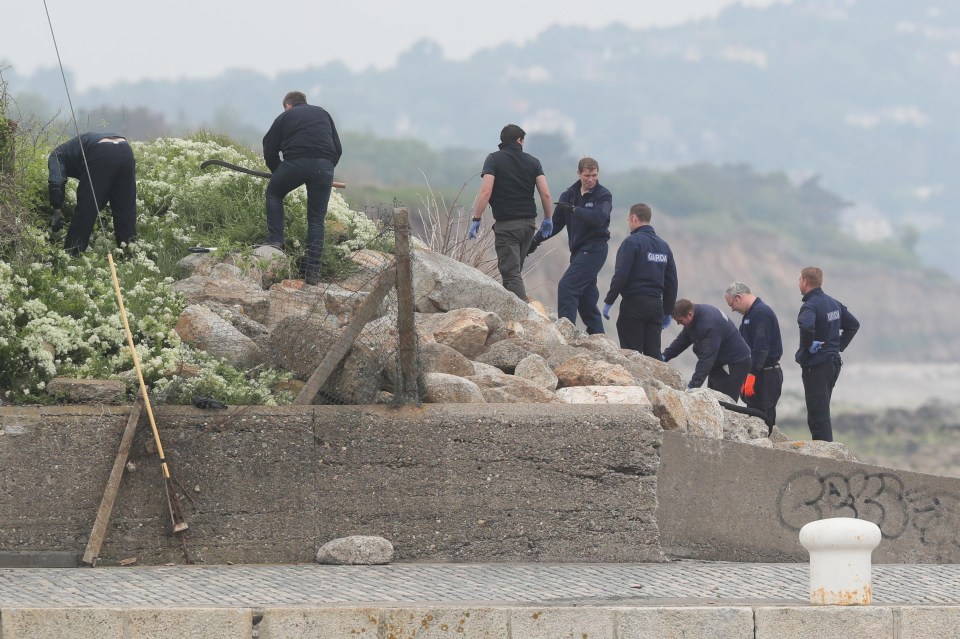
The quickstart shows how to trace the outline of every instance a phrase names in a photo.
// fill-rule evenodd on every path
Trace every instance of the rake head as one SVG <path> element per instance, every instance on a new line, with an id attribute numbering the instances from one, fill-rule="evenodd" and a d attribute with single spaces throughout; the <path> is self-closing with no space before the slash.
<path id="1" fill-rule="evenodd" d="M 171 477 L 166 477 L 164 483 L 167 502 L 174 533 L 180 533 L 188 529 L 188 525 L 184 516 L 181 502 L 182 486 Z"/>

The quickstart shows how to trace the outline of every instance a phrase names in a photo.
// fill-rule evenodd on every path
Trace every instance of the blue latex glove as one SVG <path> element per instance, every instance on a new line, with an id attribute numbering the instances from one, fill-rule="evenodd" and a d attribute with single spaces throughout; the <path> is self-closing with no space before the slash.
<path id="1" fill-rule="evenodd" d="M 539 233 L 543 239 L 549 238 L 553 231 L 553 223 L 552 219 L 545 218 L 541 224 Z"/>
<path id="2" fill-rule="evenodd" d="M 612 304 L 604 304 L 602 312 L 602 314 L 604 318 L 609 320 L 611 318 L 610 317 L 609 313 L 612 307 Z"/>
<path id="3" fill-rule="evenodd" d="M 669 327 L 672 321 L 672 316 L 669 314 L 665 314 L 663 317 L 661 326 L 662 330 L 664 330 Z"/>
<path id="4" fill-rule="evenodd" d="M 812 354 L 817 353 L 822 347 L 825 342 L 814 340 L 808 350 Z"/>
<path id="5" fill-rule="evenodd" d="M 481 222 L 477 220 L 473 220 L 470 225 L 469 229 L 468 238 L 472 240 L 475 239 L 480 230 L 480 226 Z"/>

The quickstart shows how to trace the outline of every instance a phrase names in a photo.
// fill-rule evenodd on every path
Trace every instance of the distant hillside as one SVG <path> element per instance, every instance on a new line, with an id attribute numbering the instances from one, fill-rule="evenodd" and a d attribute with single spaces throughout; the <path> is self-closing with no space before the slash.
<path id="1" fill-rule="evenodd" d="M 143 82 L 93 89 L 75 97 L 90 122 L 99 122 L 94 111 L 103 105 L 126 107 L 127 115 L 144 106 L 163 115 L 171 131 L 201 125 L 229 131 L 255 144 L 279 110 L 279 99 L 288 89 L 299 88 L 334 113 L 342 130 L 419 139 L 434 149 L 459 148 L 493 150 L 501 125 L 515 121 L 532 132 L 557 133 L 567 141 L 572 155 L 591 154 L 611 170 L 699 163 L 748 163 L 763 171 L 785 171 L 794 176 L 822 175 L 823 183 L 855 201 L 844 223 L 867 238 L 919 234 L 917 248 L 924 262 L 960 274 L 960 255 L 953 248 L 960 239 L 960 222 L 952 212 L 960 207 L 960 192 L 953 175 L 960 153 L 956 115 L 960 102 L 960 7 L 954 3 L 911 3 L 894 0 L 843 3 L 836 0 L 799 0 L 762 9 L 733 6 L 714 19 L 667 29 L 636 30 L 616 25 L 596 30 L 572 27 L 550 28 L 524 46 L 504 45 L 485 50 L 464 61 L 448 61 L 436 45 L 424 40 L 405 53 L 394 68 L 353 73 L 341 64 L 287 71 L 273 78 L 237 69 L 213 79 Z M 20 78 L 13 69 L 7 76 L 23 103 L 53 108 L 64 103 L 59 77 L 51 70 Z M 408 183 L 420 180 L 416 166 L 405 166 Z"/>

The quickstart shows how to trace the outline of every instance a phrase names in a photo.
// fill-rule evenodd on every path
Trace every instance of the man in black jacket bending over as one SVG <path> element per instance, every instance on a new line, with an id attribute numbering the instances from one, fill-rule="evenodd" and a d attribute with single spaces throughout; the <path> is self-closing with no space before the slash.
<path id="1" fill-rule="evenodd" d="M 308 105 L 304 93 L 295 91 L 287 94 L 283 101 L 284 112 L 277 117 L 263 139 L 263 151 L 266 164 L 273 174 L 266 191 L 266 213 L 268 236 L 263 243 L 282 250 L 284 242 L 284 196 L 299 186 L 306 185 L 308 202 L 307 220 L 308 226 L 305 255 L 303 261 L 305 280 L 310 285 L 318 284 L 324 237 L 324 223 L 331 192 L 335 167 L 342 154 L 341 143 L 334 123 L 329 113 L 319 106 Z"/>
<path id="2" fill-rule="evenodd" d="M 65 187 L 68 178 L 78 179 L 77 202 L 64 243 L 65 250 L 75 254 L 86 250 L 98 214 L 107 204 L 111 205 L 115 238 L 118 246 L 134 241 L 136 233 L 136 187 L 134 155 L 126 139 L 114 134 L 84 133 L 56 147 L 48 158 L 48 183 L 50 202 L 53 209 L 52 230 L 55 234 L 63 226 L 62 213 L 65 197 Z"/>
<path id="3" fill-rule="evenodd" d="M 727 394 L 736 402 L 750 368 L 751 360 L 751 351 L 734 324 L 719 308 L 705 304 L 693 304 L 689 299 L 679 299 L 674 306 L 673 317 L 684 328 L 674 341 L 663 353 L 663 361 L 669 361 L 679 355 L 692 344 L 694 353 L 699 358 L 693 375 L 687 386 L 689 389 L 701 387 L 706 379 L 709 388 Z"/>

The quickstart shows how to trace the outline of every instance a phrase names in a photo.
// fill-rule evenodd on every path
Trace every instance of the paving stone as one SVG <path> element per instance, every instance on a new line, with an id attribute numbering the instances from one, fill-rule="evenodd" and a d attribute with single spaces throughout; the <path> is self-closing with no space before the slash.
<path id="1" fill-rule="evenodd" d="M 619 610 L 617 617 L 617 637 L 636 639 L 715 639 L 719 637 L 726 639 L 754 639 L 754 627 L 753 610 L 748 607 L 726 607 L 722 608 L 698 607 L 658 607 L 654 608 L 635 608 Z"/>
<path id="2" fill-rule="evenodd" d="M 510 625 L 513 637 L 527 639 L 580 639 L 585 636 L 594 639 L 614 639 L 614 614 L 610 609 L 598 608 L 537 608 L 512 609 L 510 615 Z"/>
<path id="3" fill-rule="evenodd" d="M 126 621 L 124 638 L 137 639 L 169 639 L 173 637 L 194 637 L 206 639 L 244 639 L 251 636 L 252 626 L 252 615 L 250 609 L 205 609 L 177 607 L 173 608 L 132 610 L 125 612 Z M 59 635 L 63 637 L 72 635 Z"/>
<path id="4" fill-rule="evenodd" d="M 124 636 L 124 619 L 122 610 L 101 608 L 94 609 L 74 608 L 9 608 L 4 605 L 0 619 L 0 638 L 5 639 L 61 639 L 65 637 L 82 637 L 86 639 L 116 639 Z"/>
<path id="5" fill-rule="evenodd" d="M 893 609 L 885 607 L 864 606 L 810 606 L 786 608 L 759 608 L 755 610 L 755 639 L 823 639 L 828 636 L 846 639 L 894 639 Z"/>
<path id="6" fill-rule="evenodd" d="M 376 639 L 381 621 L 381 612 L 374 608 L 333 607 L 320 609 L 286 608 L 268 608 L 263 611 L 263 619 L 257 626 L 259 639 L 329 639 L 335 637 L 354 637 L 358 639 Z"/>
<path id="7" fill-rule="evenodd" d="M 960 607 L 914 607 L 912 608 L 903 608 L 897 611 L 900 616 L 900 633 L 898 639 L 955 639 L 960 636 Z"/>
<path id="8" fill-rule="evenodd" d="M 419 639 L 436 639 L 456 637 L 466 637 L 470 639 L 500 639 L 510 636 L 510 612 L 506 610 L 498 610 L 487 608 L 442 608 L 436 607 L 424 608 L 415 608 L 391 609 L 384 612 L 383 627 L 383 637 L 415 637 Z M 514 633 L 514 637 L 527 636 Z"/>

